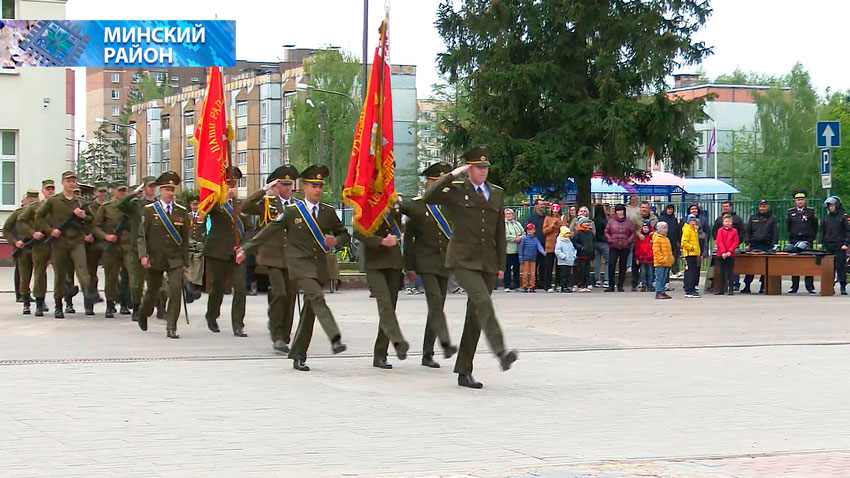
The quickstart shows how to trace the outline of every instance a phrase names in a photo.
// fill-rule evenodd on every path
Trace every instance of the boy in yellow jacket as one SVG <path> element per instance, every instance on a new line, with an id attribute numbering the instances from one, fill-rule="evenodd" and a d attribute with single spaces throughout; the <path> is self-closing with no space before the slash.
<path id="1" fill-rule="evenodd" d="M 674 262 L 674 258 L 670 241 L 667 235 L 669 225 L 665 222 L 661 221 L 656 224 L 656 231 L 652 238 L 652 244 L 654 265 L 655 279 L 654 287 L 656 299 L 671 299 L 671 297 L 664 292 L 668 273 Z"/>
<path id="2" fill-rule="evenodd" d="M 701 297 L 698 291 L 698 286 L 700 274 L 701 258 L 701 253 L 698 234 L 699 220 L 695 215 L 688 215 L 686 222 L 682 229 L 682 255 L 686 261 L 686 268 L 684 280 L 684 289 L 686 298 L 699 298 Z"/>

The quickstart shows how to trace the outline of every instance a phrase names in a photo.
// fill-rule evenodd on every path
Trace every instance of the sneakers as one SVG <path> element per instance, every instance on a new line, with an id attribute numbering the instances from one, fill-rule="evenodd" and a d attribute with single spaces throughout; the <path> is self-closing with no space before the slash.
<path id="1" fill-rule="evenodd" d="M 694 291 L 695 292 L 686 292 L 685 294 L 685 298 L 701 298 L 701 296 L 698 292 Z"/>
<path id="2" fill-rule="evenodd" d="M 660 300 L 662 300 L 671 299 L 672 297 L 663 292 L 659 292 L 655 294 L 655 299 Z"/>
<path id="3" fill-rule="evenodd" d="M 549 293 L 553 293 L 555 292 L 554 288 L 550 288 L 545 292 Z"/>
<path id="4" fill-rule="evenodd" d="M 670 292 L 675 290 L 674 287 L 670 286 L 670 284 L 668 283 L 666 284 L 665 285 L 665 291 Z"/>
<path id="5" fill-rule="evenodd" d="M 504 291 L 506 293 L 510 293 L 512 291 L 511 288 L 505 288 Z"/>

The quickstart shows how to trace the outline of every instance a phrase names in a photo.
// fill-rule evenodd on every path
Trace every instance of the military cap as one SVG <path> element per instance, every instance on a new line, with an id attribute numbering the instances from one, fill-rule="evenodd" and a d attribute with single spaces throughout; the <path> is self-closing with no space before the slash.
<path id="1" fill-rule="evenodd" d="M 180 184 L 180 177 L 176 172 L 172 171 L 168 171 L 163 173 L 156 179 L 155 184 L 157 186 L 175 186 Z"/>
<path id="2" fill-rule="evenodd" d="M 39 196 L 40 191 L 35 189 L 28 189 L 25 197 L 28 198 L 37 199 Z"/>
<path id="3" fill-rule="evenodd" d="M 61 176 L 62 180 L 64 180 L 70 178 L 75 178 L 76 180 L 76 175 L 73 171 L 67 170 L 69 171 L 64 171 Z"/>
<path id="4" fill-rule="evenodd" d="M 329 175 L 329 171 L 327 167 L 323 165 L 311 165 L 304 170 L 301 174 L 302 181 L 315 184 L 324 184 Z"/>
<path id="5" fill-rule="evenodd" d="M 73 191 L 74 194 L 81 194 L 81 188 L 79 186 L 75 186 L 72 191 Z"/>
<path id="6" fill-rule="evenodd" d="M 424 170 L 420 174 L 421 176 L 425 176 L 429 179 L 438 179 L 442 176 L 451 172 L 452 171 L 452 167 L 446 163 L 440 162 L 431 165 Z"/>
<path id="7" fill-rule="evenodd" d="M 798 189 L 794 191 L 794 199 L 805 199 L 807 196 L 806 190 L 802 189 Z"/>
<path id="8" fill-rule="evenodd" d="M 142 184 L 145 185 L 156 184 L 157 178 L 153 176 L 147 176 L 143 178 L 142 179 Z"/>
<path id="9" fill-rule="evenodd" d="M 42 188 L 51 187 L 55 187 L 55 184 L 53 179 L 46 179 L 42 181 Z"/>
<path id="10" fill-rule="evenodd" d="M 127 190 L 128 186 L 126 182 L 122 181 L 114 181 L 110 186 L 114 189 L 122 190 L 120 189 Z"/>
<path id="11" fill-rule="evenodd" d="M 765 199 L 762 199 L 758 201 L 758 205 L 768 205 L 769 203 L 769 201 Z"/>
<path id="12" fill-rule="evenodd" d="M 287 164 L 288 165 L 283 165 L 275 169 L 268 177 L 266 182 L 267 184 L 277 179 L 283 184 L 292 184 L 292 182 L 300 176 L 296 168 L 291 165 Z"/>
<path id="13" fill-rule="evenodd" d="M 100 192 L 104 192 L 107 191 L 108 187 L 108 184 L 104 182 L 99 182 L 101 183 L 96 183 L 95 187 L 96 191 Z"/>
<path id="14" fill-rule="evenodd" d="M 479 145 L 472 148 L 465 153 L 464 157 L 466 164 L 482 167 L 489 166 L 492 155 L 492 149 L 487 145 Z"/>
<path id="15" fill-rule="evenodd" d="M 237 180 L 242 178 L 243 174 L 239 168 L 233 165 L 230 169 L 228 176 L 228 179 L 233 180 Z"/>

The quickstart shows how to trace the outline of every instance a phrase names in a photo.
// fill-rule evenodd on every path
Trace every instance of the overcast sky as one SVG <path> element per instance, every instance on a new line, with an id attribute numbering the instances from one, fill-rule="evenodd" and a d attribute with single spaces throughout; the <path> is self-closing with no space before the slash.
<path id="1" fill-rule="evenodd" d="M 701 67 L 710 78 L 732 72 L 735 68 L 775 75 L 786 74 L 799 60 L 810 73 L 819 93 L 829 86 L 833 91 L 850 89 L 850 76 L 844 63 L 842 41 L 846 20 L 850 15 L 850 0 L 712 0 L 714 14 L 697 37 L 716 49 Z M 148 0 L 128 8 L 128 2 L 111 0 L 67 0 L 67 19 L 210 19 L 237 20 L 237 59 L 271 61 L 283 56 L 284 44 L 306 47 L 338 46 L 359 56 L 361 51 L 363 2 L 359 0 Z M 443 44 L 433 25 L 439 0 L 392 0 L 390 14 L 390 58 L 392 63 L 417 65 L 417 94 L 421 98 L 430 95 L 430 85 L 438 81 L 435 56 L 443 50 Z M 384 16 L 384 1 L 370 0 L 369 31 L 370 56 L 377 40 L 377 27 Z M 84 131 L 85 93 L 84 77 L 77 73 L 77 135 Z"/>

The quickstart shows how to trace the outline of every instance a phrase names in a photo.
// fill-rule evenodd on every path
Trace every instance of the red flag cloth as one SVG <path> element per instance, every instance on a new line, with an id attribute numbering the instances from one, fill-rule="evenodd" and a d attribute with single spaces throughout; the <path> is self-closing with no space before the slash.
<path id="1" fill-rule="evenodd" d="M 384 220 L 387 212 L 397 199 L 394 182 L 393 125 L 390 74 L 390 66 L 387 60 L 386 31 L 385 26 L 382 30 L 381 46 L 376 48 L 367 90 L 367 95 L 360 116 L 354 139 L 347 177 L 343 191 L 343 197 L 348 205 L 354 209 L 353 225 L 356 229 L 367 235 L 374 233 Z"/>
<path id="2" fill-rule="evenodd" d="M 197 148 L 196 179 L 200 187 L 199 204 L 199 212 L 202 216 L 206 215 L 217 202 L 222 203 L 224 199 L 227 144 L 226 140 L 227 128 L 221 69 L 217 67 L 211 67 L 209 74 L 206 92 L 200 118 L 194 132 L 193 140 Z"/>

